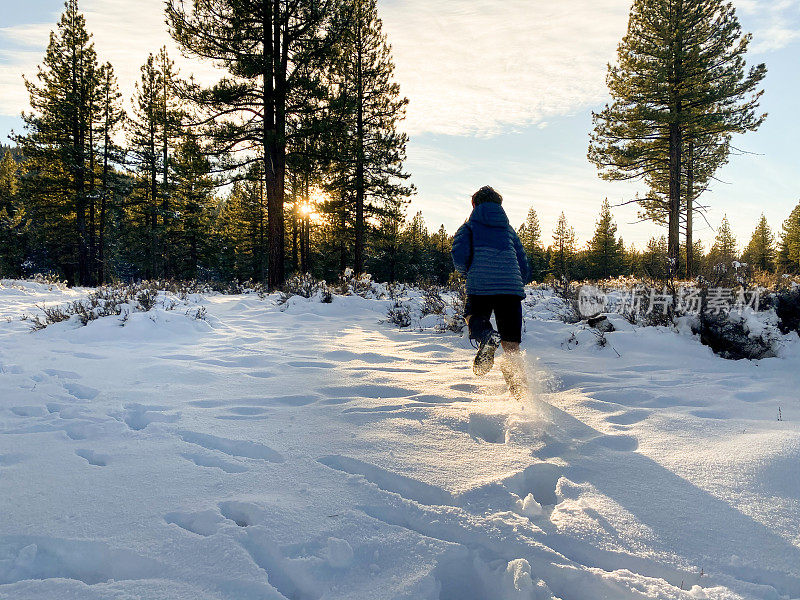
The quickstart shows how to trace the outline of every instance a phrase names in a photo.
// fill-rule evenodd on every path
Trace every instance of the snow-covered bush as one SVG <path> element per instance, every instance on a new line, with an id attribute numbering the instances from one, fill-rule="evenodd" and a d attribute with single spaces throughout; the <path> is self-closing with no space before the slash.
<path id="1" fill-rule="evenodd" d="M 431 314 L 436 315 L 440 315 L 444 313 L 446 305 L 442 298 L 440 288 L 434 285 L 427 285 L 422 288 L 422 295 L 423 303 L 421 308 L 423 317 Z"/>
<path id="2" fill-rule="evenodd" d="M 41 330 L 52 324 L 70 320 L 74 320 L 85 326 L 91 321 L 108 316 L 119 316 L 133 312 L 148 312 L 157 306 L 160 290 L 148 282 L 138 284 L 118 284 L 100 287 L 93 291 L 84 299 L 74 301 L 68 304 L 54 306 L 50 307 L 44 306 L 39 307 L 43 316 L 37 315 L 23 317 L 30 322 L 34 330 Z M 162 300 L 161 304 L 168 310 L 174 309 L 175 303 Z"/>
<path id="3" fill-rule="evenodd" d="M 324 296 L 330 303 L 331 294 L 325 281 L 316 279 L 311 275 L 307 273 L 305 274 L 297 274 L 289 278 L 286 282 L 282 291 L 282 303 L 284 303 L 293 296 L 300 296 L 307 299 L 319 294 L 325 294 Z"/>
<path id="4" fill-rule="evenodd" d="M 60 279 L 55 273 L 39 273 L 37 272 L 30 278 L 33 282 L 49 286 L 53 288 L 62 289 L 66 289 L 67 285 L 67 281 Z"/>
<path id="5" fill-rule="evenodd" d="M 411 315 L 409 306 L 399 299 L 394 301 L 392 305 L 387 312 L 387 318 L 388 322 L 402 328 L 409 327 L 411 324 Z"/>
<path id="6" fill-rule="evenodd" d="M 559 282 L 555 282 L 551 288 L 555 295 L 563 301 L 562 310 L 558 313 L 558 318 L 566 323 L 575 323 L 580 321 L 579 298 L 579 292 L 581 285 L 565 279 Z"/>
<path id="7" fill-rule="evenodd" d="M 779 291 L 769 296 L 767 300 L 767 305 L 773 308 L 779 320 L 778 326 L 784 334 L 794 331 L 800 333 L 800 286 L 796 286 L 791 289 Z"/>
<path id="8" fill-rule="evenodd" d="M 390 294 L 387 285 L 374 282 L 371 275 L 367 273 L 357 274 L 351 268 L 347 268 L 344 273 L 340 276 L 339 282 L 334 291 L 338 294 L 343 295 L 356 295 L 368 299 L 386 299 Z"/>
<path id="9" fill-rule="evenodd" d="M 692 331 L 699 335 L 701 343 L 711 348 L 715 354 L 727 359 L 737 360 L 746 359 L 756 360 L 776 355 L 780 334 L 778 327 L 778 319 L 774 312 L 766 313 L 757 313 L 749 309 L 741 313 L 734 311 L 716 314 L 701 313 L 692 323 Z"/>
<path id="10" fill-rule="evenodd" d="M 409 286 L 404 286 L 402 294 L 395 292 L 392 304 L 387 311 L 387 322 L 400 327 L 414 327 L 420 330 L 427 330 L 441 333 L 448 332 L 461 333 L 465 325 L 464 314 L 466 295 L 462 289 L 448 290 L 437 286 L 429 285 L 422 289 Z"/>

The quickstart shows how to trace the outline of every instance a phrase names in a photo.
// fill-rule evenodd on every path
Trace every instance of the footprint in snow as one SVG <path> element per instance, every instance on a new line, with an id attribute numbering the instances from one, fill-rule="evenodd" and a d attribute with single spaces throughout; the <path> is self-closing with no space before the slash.
<path id="1" fill-rule="evenodd" d="M 176 423 L 180 418 L 180 414 L 167 415 L 161 412 L 169 408 L 161 406 L 150 406 L 138 404 L 127 404 L 122 419 L 131 430 L 138 431 L 145 429 L 150 424 L 155 422 L 168 423 Z"/>
<path id="2" fill-rule="evenodd" d="M 217 468 L 227 473 L 242 473 L 249 470 L 246 466 L 230 462 L 216 456 L 196 453 L 188 453 L 181 453 L 182 457 L 198 466 L 209 468 Z"/>
<path id="3" fill-rule="evenodd" d="M 79 374 L 71 371 L 67 371 L 55 369 L 46 369 L 42 372 L 52 377 L 55 377 L 61 379 L 67 379 L 76 380 L 82 378 Z"/>
<path id="4" fill-rule="evenodd" d="M 605 417 L 605 421 L 620 425 L 630 425 L 635 424 L 644 420 L 649 416 L 649 412 L 645 410 L 631 410 L 617 414 Z"/>
<path id="5" fill-rule="evenodd" d="M 108 455 L 98 453 L 88 449 L 79 449 L 74 452 L 78 456 L 85 459 L 90 465 L 103 467 L 107 466 L 110 459 Z"/>
<path id="6" fill-rule="evenodd" d="M 507 417 L 504 415 L 495 415 L 479 413 L 470 413 L 469 420 L 468 432 L 472 437 L 481 439 L 489 443 L 500 444 L 506 443 L 507 439 Z"/>
<path id="7" fill-rule="evenodd" d="M 94 388 L 74 382 L 65 382 L 64 387 L 70 395 L 76 398 L 86 400 L 93 400 L 99 395 L 100 391 Z"/>
<path id="8" fill-rule="evenodd" d="M 220 524 L 226 519 L 216 511 L 212 510 L 206 510 L 198 512 L 183 512 L 179 511 L 167 513 L 165 516 L 166 523 L 175 525 L 191 533 L 206 537 L 212 535 L 217 532 Z"/>
<path id="9" fill-rule="evenodd" d="M 530 494 L 539 506 L 552 506 L 559 502 L 556 490 L 558 483 L 563 474 L 560 467 L 551 463 L 541 462 L 532 465 L 504 480 L 503 485 L 520 498 L 525 499 Z"/>
<path id="10" fill-rule="evenodd" d="M 179 431 L 178 434 L 185 442 L 203 447 L 209 450 L 215 450 L 231 456 L 264 460 L 277 463 L 286 461 L 280 453 L 265 445 L 245 440 L 234 440 L 196 432 L 188 431 Z"/>
<path id="11" fill-rule="evenodd" d="M 220 511 L 223 517 L 232 521 L 239 527 L 248 527 L 263 522 L 266 518 L 266 511 L 260 507 L 251 503 L 236 501 L 227 501 L 219 503 Z"/>
<path id="12" fill-rule="evenodd" d="M 20 417 L 39 417 L 44 416 L 48 414 L 46 408 L 41 406 L 15 406 L 10 409 L 12 413 Z"/>

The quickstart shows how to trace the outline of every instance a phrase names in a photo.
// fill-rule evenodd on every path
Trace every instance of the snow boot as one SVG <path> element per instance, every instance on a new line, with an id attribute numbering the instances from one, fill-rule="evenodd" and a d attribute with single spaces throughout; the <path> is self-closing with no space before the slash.
<path id="1" fill-rule="evenodd" d="M 522 400 L 527 395 L 528 389 L 527 377 L 523 358 L 520 353 L 509 353 L 504 355 L 501 370 L 510 392 L 513 397 L 518 400 Z"/>
<path id="2" fill-rule="evenodd" d="M 485 333 L 481 340 L 473 365 L 473 370 L 476 376 L 482 376 L 489 372 L 492 368 L 494 363 L 494 356 L 497 348 L 500 344 L 501 340 L 499 333 L 491 329 Z"/>

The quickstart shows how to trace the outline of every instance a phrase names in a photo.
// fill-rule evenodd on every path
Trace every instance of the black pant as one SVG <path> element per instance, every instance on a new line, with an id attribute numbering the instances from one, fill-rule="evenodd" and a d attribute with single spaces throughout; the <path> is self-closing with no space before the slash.
<path id="1" fill-rule="evenodd" d="M 465 316 L 469 316 L 469 333 L 471 339 L 482 340 L 491 330 L 490 317 L 494 311 L 497 329 L 502 341 L 521 343 L 522 316 L 521 297 L 514 295 L 469 295 L 465 307 Z"/>

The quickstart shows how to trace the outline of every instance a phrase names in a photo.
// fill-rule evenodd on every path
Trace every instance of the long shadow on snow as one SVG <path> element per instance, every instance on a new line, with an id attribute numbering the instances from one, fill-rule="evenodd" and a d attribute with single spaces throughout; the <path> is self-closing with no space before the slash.
<path id="1" fill-rule="evenodd" d="M 607 448 L 597 441 L 610 437 L 588 426 L 568 413 L 543 402 L 543 412 L 550 413 L 550 422 L 563 431 L 556 438 L 583 442 L 576 451 L 563 456 L 570 464 L 562 469 L 564 476 L 576 483 L 587 482 L 625 508 L 651 529 L 666 550 L 682 555 L 707 572 L 714 570 L 738 579 L 774 587 L 779 593 L 793 597 L 800 597 L 800 574 L 796 571 L 800 561 L 800 549 L 742 512 L 644 455 L 626 448 L 622 452 Z M 737 565 L 712 561 L 738 556 Z M 592 453 L 583 453 L 582 448 Z"/>

